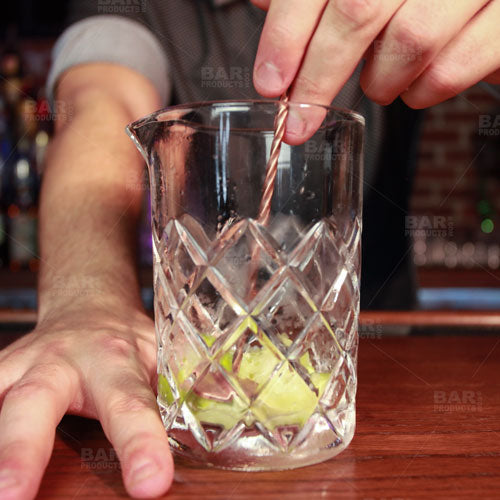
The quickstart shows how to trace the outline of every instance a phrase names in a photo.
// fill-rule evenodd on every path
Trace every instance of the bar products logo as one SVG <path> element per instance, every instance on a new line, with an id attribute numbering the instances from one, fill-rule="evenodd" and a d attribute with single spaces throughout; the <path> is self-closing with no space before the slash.
<path id="1" fill-rule="evenodd" d="M 150 189 L 149 179 L 147 175 L 143 175 L 143 177 L 139 178 L 133 173 L 128 173 L 126 181 L 126 186 L 127 190 L 134 192 L 135 191 L 139 191 L 149 193 Z"/>
<path id="2" fill-rule="evenodd" d="M 449 237 L 453 236 L 454 230 L 454 222 L 452 217 L 438 216 L 413 215 L 413 216 L 405 216 L 405 235 L 408 236 L 419 237 L 424 238 Z"/>
<path id="3" fill-rule="evenodd" d="M 369 319 L 371 320 L 366 320 L 362 323 L 360 323 L 358 327 L 358 331 L 359 339 L 378 340 L 382 338 L 383 330 L 383 326 L 379 323 L 374 322 L 376 321 Z"/>
<path id="4" fill-rule="evenodd" d="M 406 43 L 405 44 L 394 41 L 376 40 L 374 43 L 374 59 L 376 60 L 394 62 L 406 62 L 408 63 L 420 61 L 422 60 L 423 51 L 421 47 L 416 44 Z"/>
<path id="5" fill-rule="evenodd" d="M 304 144 L 304 157 L 306 161 L 320 161 L 329 162 L 334 161 L 342 157 L 352 155 L 353 153 L 351 141 L 347 141 L 341 134 L 335 134 L 332 141 L 317 140 L 311 139 Z"/>
<path id="6" fill-rule="evenodd" d="M 97 12 L 100 14 L 126 14 L 141 13 L 146 12 L 146 0 L 97 0 Z"/>
<path id="7" fill-rule="evenodd" d="M 26 120 L 40 122 L 49 122 L 57 119 L 66 121 L 70 121 L 74 115 L 74 106 L 64 101 L 58 100 L 54 100 L 50 106 L 47 100 L 41 100 L 39 103 L 32 99 L 26 99 L 21 103 L 20 110 Z"/>
<path id="8" fill-rule="evenodd" d="M 212 66 L 203 66 L 201 69 L 201 88 L 232 88 L 236 89 L 240 88 L 249 88 L 251 84 L 251 76 L 250 68 L 243 66 L 231 66 L 227 68 L 220 66 L 216 67 Z"/>
<path id="9" fill-rule="evenodd" d="M 101 447 L 97 448 L 81 448 L 81 468 L 94 471 L 98 471 L 121 470 L 121 466 L 115 450 L 112 448 L 107 449 Z"/>
<path id="10" fill-rule="evenodd" d="M 500 114 L 495 115 L 493 114 L 483 114 L 479 115 L 478 132 L 480 136 L 500 136 Z"/>
<path id="11" fill-rule="evenodd" d="M 50 293 L 52 296 L 65 297 L 89 297 L 99 295 L 103 293 L 99 279 L 94 276 L 90 276 L 86 275 L 82 276 L 58 276 L 60 275 L 54 277 L 54 282 L 53 287 Z"/>
<path id="12" fill-rule="evenodd" d="M 482 404 L 483 402 L 482 393 L 478 391 L 464 390 L 443 391 L 439 390 L 440 391 L 434 391 L 434 412 L 477 412 L 482 411 Z"/>

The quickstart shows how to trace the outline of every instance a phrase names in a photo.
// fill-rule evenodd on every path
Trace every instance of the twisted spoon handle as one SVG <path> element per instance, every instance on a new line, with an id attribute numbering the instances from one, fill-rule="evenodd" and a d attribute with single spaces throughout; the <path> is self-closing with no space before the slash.
<path id="1" fill-rule="evenodd" d="M 281 149 L 281 146 L 285 130 L 285 125 L 288 112 L 288 96 L 286 92 L 282 96 L 279 102 L 279 109 L 274 121 L 274 136 L 271 147 L 270 156 L 266 168 L 266 174 L 262 197 L 260 203 L 258 217 L 258 222 L 265 226 L 269 220 L 271 205 L 278 165 L 278 161 Z"/>

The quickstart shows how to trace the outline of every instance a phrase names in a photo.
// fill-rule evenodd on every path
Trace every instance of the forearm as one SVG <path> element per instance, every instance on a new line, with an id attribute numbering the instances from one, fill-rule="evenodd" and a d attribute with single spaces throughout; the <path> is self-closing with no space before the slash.
<path id="1" fill-rule="evenodd" d="M 125 125 L 138 117 L 137 113 L 152 111 L 157 104 L 153 99 L 132 109 L 105 87 L 91 85 L 73 92 L 61 92 L 67 116 L 60 117 L 60 124 L 49 152 L 41 193 L 40 225 L 41 268 L 39 284 L 39 315 L 42 319 L 53 311 L 73 310 L 83 303 L 109 309 L 125 307 L 140 310 L 141 304 L 135 262 L 136 225 L 143 195 L 143 161 L 124 131 Z"/>

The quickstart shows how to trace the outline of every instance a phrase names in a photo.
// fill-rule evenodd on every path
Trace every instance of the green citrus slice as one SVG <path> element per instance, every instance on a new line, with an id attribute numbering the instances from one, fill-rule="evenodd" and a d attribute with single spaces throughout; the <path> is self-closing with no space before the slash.
<path id="1" fill-rule="evenodd" d="M 243 354 L 237 373 L 233 374 L 239 379 L 254 382 L 258 388 L 263 388 L 258 396 L 249 406 L 245 406 L 240 398 L 231 398 L 227 401 L 218 401 L 202 397 L 193 392 L 186 395 L 186 391 L 181 390 L 180 402 L 186 402 L 199 421 L 229 429 L 238 423 L 249 409 L 256 418 L 269 428 L 273 429 L 278 426 L 297 425 L 302 427 L 314 411 L 330 377 L 331 373 L 319 373 L 315 371 L 308 351 L 299 358 L 299 363 L 304 367 L 317 391 L 313 391 L 293 368 L 285 363 L 275 372 L 280 360 L 270 349 L 264 346 L 263 348 L 252 347 Z M 158 386 L 159 396 L 169 405 L 175 400 L 168 381 L 163 375 L 159 375 Z M 217 360 L 224 370 L 232 375 L 233 369 L 233 351 L 231 348 Z M 186 359 L 177 375 L 178 387 L 190 376 L 195 366 Z M 245 329 L 249 327 L 257 336 L 258 327 L 254 320 L 246 321 L 239 327 Z M 203 339 L 210 348 L 217 338 L 208 334 L 203 334 Z M 284 345 L 290 346 L 293 342 L 283 333 L 280 338 Z"/>

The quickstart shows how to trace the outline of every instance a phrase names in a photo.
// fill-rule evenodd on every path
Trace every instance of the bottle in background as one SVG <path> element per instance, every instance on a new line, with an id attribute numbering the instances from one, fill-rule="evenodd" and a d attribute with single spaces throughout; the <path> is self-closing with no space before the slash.
<path id="1" fill-rule="evenodd" d="M 0 268 L 5 268 L 8 264 L 8 252 L 7 229 L 7 210 L 8 206 L 6 198 L 7 163 L 12 150 L 8 132 L 8 120 L 5 102 L 2 94 L 0 94 Z"/>
<path id="2" fill-rule="evenodd" d="M 37 214 L 39 182 L 36 161 L 36 144 L 35 140 L 37 129 L 35 115 L 36 105 L 31 99 L 25 98 L 20 101 L 17 114 L 17 145 L 14 157 L 14 161 L 10 164 L 8 180 L 9 190 L 8 223 L 9 239 L 9 266 L 12 271 L 16 271 L 22 268 L 29 268 L 34 272 L 38 266 L 37 233 Z"/>
<path id="3" fill-rule="evenodd" d="M 6 230 L 6 251 L 9 267 L 13 272 L 25 267 L 34 271 L 38 268 L 37 247 L 37 208 L 39 183 L 36 160 L 36 145 L 35 140 L 37 133 L 36 103 L 30 96 L 29 82 L 24 73 L 22 57 L 16 43 L 11 40 L 0 59 L 0 70 L 2 77 L 1 95 L 5 106 L 5 121 L 9 143 L 3 142 L 7 160 L 3 163 L 3 186 L 2 201 Z"/>

